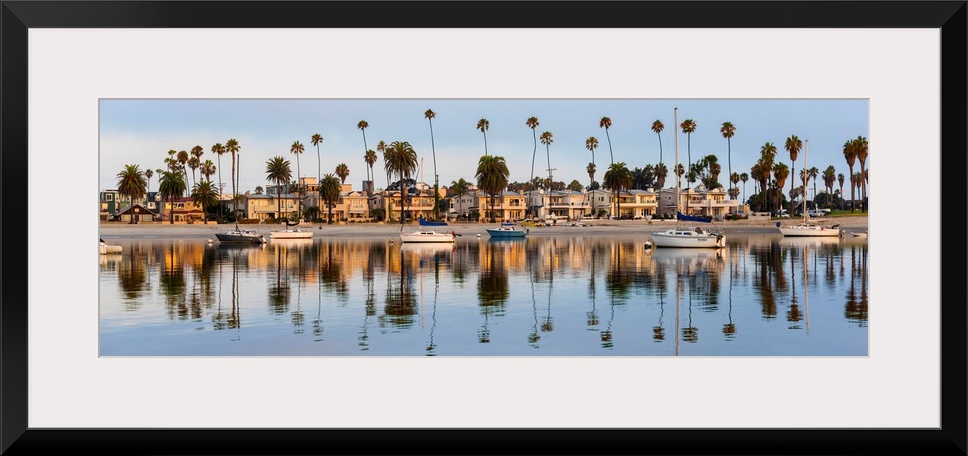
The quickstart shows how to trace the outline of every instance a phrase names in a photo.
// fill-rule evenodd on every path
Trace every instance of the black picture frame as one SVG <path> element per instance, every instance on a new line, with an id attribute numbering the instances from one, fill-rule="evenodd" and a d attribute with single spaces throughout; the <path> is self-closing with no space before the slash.
<path id="1" fill-rule="evenodd" d="M 119 27 L 135 28 L 262 27 L 543 27 L 716 28 L 720 27 L 785 28 L 940 28 L 941 44 L 941 121 L 942 157 L 946 169 L 966 170 L 966 0 L 956 1 L 717 1 L 621 2 L 405 2 L 225 1 L 3 1 L 0 10 L 2 33 L 2 74 L 0 78 L 0 167 L 3 173 L 0 206 L 10 209 L 2 220 L 2 290 L 0 340 L 0 454 L 90 454 L 105 455 L 165 454 L 510 454 L 878 454 L 966 454 L 966 332 L 964 247 L 942 249 L 941 394 L 941 427 L 937 429 L 767 429 L 745 430 L 709 429 L 337 429 L 36 429 L 27 427 L 27 273 L 23 263 L 28 256 L 22 213 L 22 195 L 27 183 L 27 32 L 29 28 Z M 942 212 L 942 239 L 965 239 L 963 203 Z M 960 201 L 966 194 L 963 175 L 940 174 L 940 188 L 926 189 L 926 198 L 938 192 Z"/>

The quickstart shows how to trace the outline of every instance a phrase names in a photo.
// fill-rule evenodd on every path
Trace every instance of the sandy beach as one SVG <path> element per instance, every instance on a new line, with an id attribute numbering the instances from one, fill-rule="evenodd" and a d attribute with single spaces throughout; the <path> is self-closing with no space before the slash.
<path id="1" fill-rule="evenodd" d="M 215 233 L 234 229 L 235 224 L 178 224 L 148 223 L 130 224 L 123 222 L 102 222 L 99 227 L 99 235 L 106 239 L 147 238 L 213 238 Z M 579 227 L 564 222 L 551 227 L 542 226 L 530 227 L 530 236 L 581 235 L 625 235 L 652 232 L 675 226 L 675 221 L 640 221 L 593 220 L 585 222 Z M 343 238 L 378 238 L 398 235 L 401 230 L 400 224 L 363 223 L 323 225 L 302 223 L 299 228 L 312 230 L 315 236 Z M 740 221 L 716 222 L 708 228 L 723 228 L 727 233 L 746 234 L 765 234 L 778 233 L 775 221 Z M 867 216 L 849 216 L 815 220 L 814 222 L 826 225 L 837 224 L 845 231 L 868 231 L 868 220 Z M 484 229 L 498 227 L 498 223 L 465 223 L 461 222 L 438 228 L 438 230 L 453 231 L 463 236 L 487 235 Z M 283 225 L 251 224 L 240 224 L 239 228 L 250 229 L 267 235 L 272 231 L 285 229 Z M 784 225 L 798 224 L 801 219 L 786 219 L 780 222 Z M 408 224 L 403 227 L 403 231 L 416 231 L 418 224 Z M 679 226 L 692 227 L 694 223 L 684 223 Z"/>

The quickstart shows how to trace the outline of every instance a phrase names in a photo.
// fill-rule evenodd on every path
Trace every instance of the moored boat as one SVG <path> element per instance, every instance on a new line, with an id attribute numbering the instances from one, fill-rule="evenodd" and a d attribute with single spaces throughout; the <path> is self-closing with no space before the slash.
<path id="1" fill-rule="evenodd" d="M 806 199 L 804 196 L 802 211 L 803 215 L 802 220 L 799 224 L 793 225 L 782 226 L 780 222 L 775 223 L 777 227 L 782 234 L 787 237 L 840 237 L 841 233 L 838 224 L 827 226 L 807 222 L 808 211 L 806 209 Z M 804 162 L 803 169 L 807 169 L 807 159 L 809 142 L 807 139 L 804 143 Z M 807 175 L 803 174 L 803 186 L 806 188 L 807 182 Z"/>
<path id="2" fill-rule="evenodd" d="M 252 230 L 244 229 L 246 230 L 241 229 L 236 225 L 235 229 L 222 233 L 216 233 L 217 240 L 222 243 L 256 244 L 266 243 L 264 235 Z"/>
<path id="3" fill-rule="evenodd" d="M 292 228 L 283 230 L 270 232 L 270 238 L 274 240 L 277 239 L 313 239 L 313 232 L 309 230 L 305 230 L 296 228 Z"/>
<path id="4" fill-rule="evenodd" d="M 499 228 L 489 228 L 485 231 L 493 238 L 515 238 L 526 237 L 529 233 L 529 229 L 522 229 L 516 226 L 512 223 L 503 223 Z"/>
<path id="5" fill-rule="evenodd" d="M 651 233 L 653 247 L 700 248 L 726 248 L 726 237 L 723 231 L 714 232 L 698 226 L 693 229 L 686 229 L 680 228 L 680 221 L 703 223 L 712 223 L 712 218 L 685 215 L 681 211 L 679 197 L 678 186 L 675 186 L 675 200 L 677 208 L 676 227 L 661 231 Z M 678 166 L 678 134 L 676 134 L 675 148 L 676 166 Z M 675 112 L 675 121 L 678 125 L 676 107 Z"/>
<path id="6" fill-rule="evenodd" d="M 448 233 L 444 232 L 438 232 L 434 230 L 425 230 L 421 229 L 417 231 L 409 233 L 401 233 L 400 236 L 402 242 L 407 243 L 419 243 L 423 242 L 436 243 L 451 243 L 455 242 L 456 236 L 455 232 Z"/>

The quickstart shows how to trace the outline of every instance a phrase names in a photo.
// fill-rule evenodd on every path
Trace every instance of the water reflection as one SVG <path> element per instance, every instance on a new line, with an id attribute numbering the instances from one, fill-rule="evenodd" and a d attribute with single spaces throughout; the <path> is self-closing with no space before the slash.
<path id="1" fill-rule="evenodd" d="M 734 236 L 726 249 L 643 249 L 639 238 L 533 236 L 518 240 L 461 239 L 455 244 L 395 244 L 373 239 L 328 239 L 275 241 L 259 246 L 208 245 L 204 240 L 120 240 L 124 254 L 99 256 L 102 320 L 105 354 L 165 351 L 174 354 L 244 354 L 161 322 L 182 322 L 196 332 L 233 330 L 222 341 L 270 344 L 254 350 L 259 353 L 334 355 L 385 354 L 438 356 L 547 354 L 564 355 L 624 354 L 637 355 L 808 353 L 865 354 L 868 310 L 867 243 L 834 239 L 794 239 L 771 236 Z M 114 333 L 137 332 L 142 345 L 113 343 Z M 824 338 L 808 336 L 818 320 L 825 326 Z M 851 323 L 847 328 L 832 325 L 837 319 Z M 276 331 L 287 327 L 290 339 Z M 171 345 L 171 338 L 189 339 Z M 775 322 L 781 323 L 785 332 L 778 332 Z"/>

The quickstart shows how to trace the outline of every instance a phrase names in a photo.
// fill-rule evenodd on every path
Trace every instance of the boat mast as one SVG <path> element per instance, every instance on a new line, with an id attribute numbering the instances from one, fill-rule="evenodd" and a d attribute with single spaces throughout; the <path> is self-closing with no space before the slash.
<path id="1" fill-rule="evenodd" d="M 804 163 L 802 171 L 804 176 L 803 177 L 803 195 L 802 212 L 803 224 L 806 224 L 807 220 L 806 204 L 807 194 L 807 177 L 808 173 L 807 168 L 807 160 L 808 148 L 809 140 L 804 140 Z"/>
<path id="2" fill-rule="evenodd" d="M 675 159 L 674 172 L 677 176 L 677 182 L 675 188 L 675 198 L 677 214 L 676 215 L 676 229 L 679 230 L 679 215 L 680 211 L 679 190 L 679 186 L 681 182 L 678 173 L 678 135 L 677 106 L 674 109 L 674 121 L 673 128 L 675 132 Z"/>

